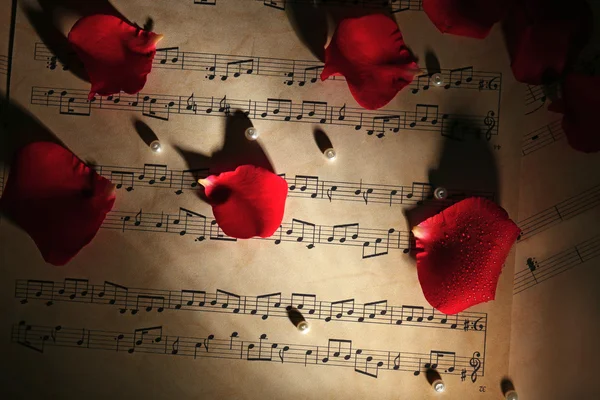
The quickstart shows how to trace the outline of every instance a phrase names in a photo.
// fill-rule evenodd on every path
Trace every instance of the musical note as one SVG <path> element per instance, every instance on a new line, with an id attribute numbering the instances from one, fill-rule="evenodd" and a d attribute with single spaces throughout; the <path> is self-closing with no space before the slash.
<path id="1" fill-rule="evenodd" d="M 181 290 L 180 295 L 180 299 L 179 303 L 175 305 L 176 310 L 181 308 L 184 302 L 184 294 L 186 299 L 185 305 L 189 306 L 193 306 L 196 299 L 196 295 L 201 295 L 201 300 L 198 301 L 198 306 L 203 307 L 206 303 L 206 292 L 197 290 Z M 188 297 L 191 293 L 191 298 Z"/>
<path id="2" fill-rule="evenodd" d="M 134 332 L 132 344 L 128 351 L 130 353 L 135 353 L 136 348 L 144 346 L 144 344 L 151 346 L 162 341 L 162 326 L 158 326 L 156 327 L 135 329 Z"/>
<path id="3" fill-rule="evenodd" d="M 371 247 L 371 241 L 364 241 L 362 249 L 362 257 L 363 259 L 386 255 L 388 254 L 391 241 L 391 236 L 396 232 L 394 228 L 390 228 L 387 233 L 387 238 L 385 242 L 384 250 L 380 250 L 378 251 L 377 247 L 383 242 L 383 238 L 376 238 L 373 243 L 375 245 Z M 398 248 L 400 248 L 400 234 L 398 231 Z M 367 254 L 368 249 L 372 249 L 374 251 L 370 254 Z M 405 249 L 405 254 L 408 249 Z"/>
<path id="4" fill-rule="evenodd" d="M 306 114 L 310 117 L 316 117 L 320 123 L 326 123 L 327 121 L 328 103 L 320 101 L 302 101 L 301 111 L 296 117 L 297 121 L 298 120 L 304 119 L 305 109 L 309 110 Z"/>
<path id="5" fill-rule="evenodd" d="M 195 100 L 194 99 L 194 93 L 192 93 L 188 99 L 187 97 L 186 104 L 186 110 L 192 110 L 194 114 L 197 114 L 197 104 Z"/>
<path id="6" fill-rule="evenodd" d="M 59 294 L 62 295 L 69 292 L 69 299 L 74 300 L 77 296 L 79 288 L 79 295 L 83 297 L 87 295 L 89 287 L 89 281 L 86 279 L 81 279 L 65 278 L 64 281 L 63 288 L 58 291 Z"/>
<path id="7" fill-rule="evenodd" d="M 431 76 L 430 74 L 426 74 L 422 75 L 419 75 L 416 80 L 416 87 L 411 90 L 412 94 L 417 94 L 420 90 L 421 85 L 421 81 L 422 79 L 425 83 L 422 88 L 425 92 L 426 91 L 430 88 L 430 84 L 429 84 Z"/>
<path id="8" fill-rule="evenodd" d="M 338 111 L 338 115 L 337 119 L 340 121 L 341 121 L 345 120 L 346 112 L 346 105 L 344 102 L 344 104 Z"/>
<path id="9" fill-rule="evenodd" d="M 353 351 L 354 342 L 346 339 L 328 339 L 327 347 L 303 344 L 289 344 L 270 342 L 266 333 L 261 334 L 259 341 L 241 341 L 236 331 L 220 340 L 213 334 L 198 338 L 175 335 L 166 335 L 166 331 L 160 326 L 140 328 L 128 333 L 56 326 L 37 326 L 21 321 L 12 327 L 11 341 L 38 352 L 43 352 L 48 347 L 60 347 L 101 350 L 119 351 L 123 343 L 131 344 L 125 348 L 133 356 L 137 353 L 149 353 L 173 356 L 192 356 L 196 358 L 219 358 L 232 360 L 261 361 L 277 361 L 277 364 L 324 365 L 341 368 L 354 366 L 354 371 L 377 379 L 379 370 L 410 371 L 416 376 L 429 368 L 436 368 L 450 375 L 460 375 L 463 382 L 469 372 L 463 365 L 468 358 L 449 351 L 433 350 L 426 354 L 420 353 L 402 353 L 395 351 L 372 350 L 361 348 Z M 475 381 L 483 364 L 479 353 L 475 352 L 468 365 L 472 368 L 471 377 Z M 457 372 L 455 366 L 457 358 L 462 370 Z"/>
<path id="10" fill-rule="evenodd" d="M 441 351 L 433 350 L 430 353 L 429 363 L 426 363 L 424 367 L 427 369 L 431 368 L 432 369 L 441 369 L 440 359 L 450 359 L 452 363 L 447 363 L 444 361 L 445 364 L 450 366 L 444 369 L 444 372 L 451 373 L 455 370 L 456 366 L 456 352 Z M 435 361 L 433 360 L 435 355 Z"/>
<path id="11" fill-rule="evenodd" d="M 280 350 L 278 355 L 281 361 L 281 363 L 284 363 L 285 354 L 290 348 L 289 346 L 285 346 Z"/>
<path id="12" fill-rule="evenodd" d="M 351 316 L 354 312 L 354 299 L 346 299 L 348 300 L 335 301 L 330 303 L 330 309 L 329 316 L 325 318 L 325 322 L 330 322 L 334 313 L 334 309 L 336 309 L 335 317 L 338 319 L 342 318 L 345 311 L 348 316 Z"/>
<path id="13" fill-rule="evenodd" d="M 109 299 L 109 304 L 113 305 L 117 304 L 125 306 L 119 309 L 120 313 L 125 313 L 128 307 L 128 293 L 129 289 L 126 287 L 108 281 L 104 281 L 103 289 L 96 295 L 100 298 L 102 298 L 106 295 L 107 291 L 112 291 L 112 298 Z M 124 296 L 125 297 L 124 302 L 120 299 Z"/>
<path id="14" fill-rule="evenodd" d="M 237 307 L 234 307 L 232 310 L 233 313 L 239 313 L 241 308 L 241 298 L 239 295 L 218 289 L 216 291 L 216 298 L 210 302 L 211 305 L 215 305 L 221 303 L 221 308 L 228 308 L 231 300 L 237 301 Z"/>
<path id="15" fill-rule="evenodd" d="M 401 308 L 401 317 L 400 322 L 404 316 L 405 310 L 409 310 L 410 311 L 410 315 L 406 317 L 406 321 L 411 322 L 414 318 L 415 320 L 415 311 L 417 311 L 417 315 L 420 313 L 420 314 L 421 315 L 416 317 L 416 321 L 418 322 L 422 322 L 424 318 L 424 307 L 418 306 L 412 306 L 402 305 Z M 399 321 L 395 323 L 399 324 Z"/>
<path id="16" fill-rule="evenodd" d="M 452 75 L 459 73 L 459 78 L 454 81 L 454 86 L 460 86 L 463 82 L 463 80 L 468 83 L 472 81 L 473 77 L 473 66 L 455 69 L 451 69 L 449 74 L 448 83 L 444 87 L 445 89 L 449 89 L 453 83 L 452 79 Z"/>
<path id="17" fill-rule="evenodd" d="M 334 225 L 332 231 L 332 236 L 328 237 L 326 241 L 331 242 L 337 239 L 339 243 L 343 243 L 347 240 L 348 234 L 349 227 L 352 233 L 350 237 L 354 240 L 358 239 L 359 233 L 359 224 L 357 223 L 350 224 Z M 343 234 L 339 233 L 335 233 L 340 231 L 343 229 Z"/>
<path id="18" fill-rule="evenodd" d="M 252 74 L 254 69 L 254 59 L 250 59 L 246 59 L 237 61 L 228 62 L 226 65 L 226 69 L 225 74 L 221 76 L 221 80 L 226 81 L 229 75 L 229 71 L 230 67 L 237 67 L 237 71 L 233 73 L 234 78 L 240 77 L 242 72 L 242 68 L 246 63 L 251 65 L 244 67 L 245 73 L 248 74 Z"/>
<path id="19" fill-rule="evenodd" d="M 401 355 L 399 352 L 395 358 L 394 357 L 393 365 L 393 369 L 395 370 L 399 370 L 401 366 L 400 362 L 401 360 Z"/>
<path id="20" fill-rule="evenodd" d="M 268 356 L 263 356 L 263 350 L 262 346 L 263 340 L 267 340 L 267 334 L 261 334 L 259 341 L 259 347 L 257 352 L 255 349 L 256 345 L 252 343 L 248 345 L 247 350 L 247 355 L 246 359 L 249 361 L 272 361 L 272 351 L 273 347 L 269 347 L 270 351 Z M 251 356 L 251 350 L 254 350 L 253 352 L 253 356 Z"/>
<path id="21" fill-rule="evenodd" d="M 297 188 L 302 192 L 310 193 L 310 198 L 316 198 L 318 194 L 319 178 L 316 176 L 296 175 L 294 178 L 294 183 L 289 186 L 289 190 L 294 192 Z"/>
<path id="22" fill-rule="evenodd" d="M 49 299 L 46 303 L 47 306 L 53 305 L 54 299 L 54 282 L 50 281 L 36 280 L 27 280 L 27 284 L 24 298 L 21 300 L 21 304 L 25 304 L 28 303 L 29 295 L 30 292 L 34 293 L 34 297 L 41 297 Z"/>
<path id="23" fill-rule="evenodd" d="M 411 189 L 409 193 L 405 194 L 407 199 L 416 200 L 417 205 L 422 205 L 425 200 L 431 200 L 434 198 L 433 191 L 433 187 L 431 184 L 418 182 L 413 182 L 411 185 Z"/>
<path id="24" fill-rule="evenodd" d="M 315 247 L 315 234 L 316 228 L 315 224 L 303 221 L 296 219 L 292 219 L 291 229 L 287 230 L 286 233 L 288 236 L 293 234 L 295 230 L 297 231 L 298 229 L 295 229 L 294 225 L 300 225 L 302 229 L 296 240 L 298 242 L 303 242 L 305 238 L 305 228 L 312 231 L 312 241 L 306 246 L 309 250 Z"/>
<path id="25" fill-rule="evenodd" d="M 374 357 L 370 355 L 368 356 L 364 356 L 362 348 L 355 351 L 355 372 L 363 374 L 376 378 L 378 377 L 378 372 L 380 367 L 384 365 L 383 361 L 377 361 L 375 364 L 375 372 L 369 372 L 369 368 L 370 364 L 374 361 Z M 361 357 L 364 357 L 364 368 L 358 365 Z"/>
<path id="26" fill-rule="evenodd" d="M 219 106 L 218 111 L 224 113 L 226 117 L 230 115 L 230 106 L 227 102 L 226 96 L 224 96 L 219 102 Z"/>
<path id="27" fill-rule="evenodd" d="M 253 315 L 259 314 L 261 308 L 265 310 L 262 313 L 262 319 L 265 320 L 268 318 L 271 304 L 273 300 L 273 307 L 279 308 L 281 304 L 281 292 L 276 293 L 268 294 L 257 296 L 255 306 L 250 312 Z M 266 310 L 263 304 L 264 303 L 263 299 L 266 299 Z"/>
<path id="28" fill-rule="evenodd" d="M 177 339 L 172 343 L 171 348 L 172 346 L 171 354 L 176 355 L 179 351 L 179 337 L 177 337 Z"/>
<path id="29" fill-rule="evenodd" d="M 188 225 L 193 228 L 195 233 L 199 228 L 201 233 L 196 239 L 196 241 L 201 241 L 205 240 L 206 232 L 206 217 L 200 214 L 184 208 L 179 207 L 178 218 L 173 220 L 173 225 L 181 225 L 182 215 L 184 220 L 183 226 L 179 232 L 180 236 L 186 235 L 188 230 Z"/>
<path id="30" fill-rule="evenodd" d="M 80 99 L 74 96 L 70 96 L 66 97 L 68 95 L 68 91 L 65 90 L 60 93 L 59 102 L 59 113 L 77 116 L 91 116 L 91 103 L 86 99 Z"/>
<path id="31" fill-rule="evenodd" d="M 316 309 L 316 295 L 310 294 L 292 293 L 291 298 L 291 304 L 288 310 L 289 310 L 296 305 L 297 310 L 303 310 L 306 304 L 306 299 L 309 299 L 309 302 L 313 301 L 311 306 L 310 303 L 307 307 L 308 313 L 310 315 L 314 314 Z M 297 298 L 301 298 L 301 301 L 295 299 Z"/>
<path id="32" fill-rule="evenodd" d="M 283 120 L 287 121 L 291 121 L 292 107 L 292 101 L 287 99 L 278 99 L 268 98 L 266 105 L 265 110 L 260 116 L 264 118 L 270 115 L 277 116 L 281 113 L 283 116 Z M 269 108 L 271 110 L 269 113 Z"/>
<path id="33" fill-rule="evenodd" d="M 170 58 L 170 64 L 176 64 L 179 60 L 179 47 L 171 47 L 169 48 L 164 48 L 156 49 L 156 53 L 157 59 L 160 64 L 166 64 L 168 59 Z M 182 68 L 183 70 L 183 63 Z"/>
<path id="34" fill-rule="evenodd" d="M 413 128 L 419 125 L 426 122 L 432 125 L 436 125 L 438 122 L 439 112 L 439 108 L 437 105 L 433 105 L 417 104 L 415 110 L 414 114 L 415 118 L 414 121 L 409 124 L 410 127 Z M 447 119 L 447 114 L 442 117 Z"/>
<path id="35" fill-rule="evenodd" d="M 324 66 L 320 65 L 322 66 L 317 66 L 309 67 L 305 68 L 303 74 L 303 79 L 298 82 L 299 86 L 304 86 L 307 81 L 308 80 L 309 80 L 308 76 L 310 71 L 311 78 L 310 79 L 311 84 L 312 83 L 316 83 L 319 78 L 319 74 L 320 76 L 319 70 L 323 70 Z"/>
<path id="36" fill-rule="evenodd" d="M 115 184 L 117 189 L 121 189 L 125 185 L 125 190 L 129 192 L 134 190 L 134 172 L 114 171 L 110 171 L 110 180 Z"/>
<path id="37" fill-rule="evenodd" d="M 167 165 L 155 164 L 144 164 L 143 173 L 138 176 L 138 179 L 141 180 L 148 179 L 148 184 L 153 185 L 157 182 L 157 178 L 159 182 L 164 182 L 167 178 Z"/>
<path id="38" fill-rule="evenodd" d="M 237 241 L 237 238 L 233 238 L 225 235 L 222 230 L 218 225 L 214 219 L 210 224 L 210 240 L 226 241 L 230 241 L 233 242 Z M 204 239 L 200 239 L 198 240 L 202 240 Z"/>
<path id="39" fill-rule="evenodd" d="M 147 312 L 153 311 L 155 300 L 159 305 L 156 311 L 160 313 L 164 311 L 165 303 L 165 299 L 163 296 L 137 295 L 136 308 L 131 310 L 131 314 L 135 315 L 139 311 L 140 301 L 141 299 L 142 301 L 141 303 L 146 305 L 145 310 Z M 149 304 L 147 303 L 149 299 Z"/>
<path id="40" fill-rule="evenodd" d="M 369 319 L 374 319 L 378 312 L 378 307 L 380 308 L 379 315 L 386 315 L 387 311 L 387 300 L 380 300 L 382 301 L 377 301 L 364 304 L 363 309 L 363 313 L 362 317 L 358 317 L 358 321 L 363 323 L 367 314 Z"/>
<path id="41" fill-rule="evenodd" d="M 322 360 L 323 363 L 327 363 L 331 358 L 332 356 L 337 359 L 341 356 L 345 361 L 350 360 L 351 356 L 352 345 L 352 341 L 350 340 L 328 339 L 327 355 Z"/>
<path id="42" fill-rule="evenodd" d="M 397 133 L 401 129 L 402 115 L 389 115 L 387 116 L 383 116 L 373 117 L 372 122 L 372 128 L 366 132 L 368 135 L 372 135 L 377 131 L 376 137 L 381 138 L 385 137 L 385 132 L 387 128 L 392 132 Z M 392 127 L 386 127 L 386 125 L 391 123 Z M 415 126 L 411 124 L 411 127 Z M 403 123 L 403 128 L 405 125 Z"/>

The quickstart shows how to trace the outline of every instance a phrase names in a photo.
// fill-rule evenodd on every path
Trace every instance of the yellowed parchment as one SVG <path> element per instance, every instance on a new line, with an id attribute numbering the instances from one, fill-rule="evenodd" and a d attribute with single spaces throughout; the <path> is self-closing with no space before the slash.
<path id="1" fill-rule="evenodd" d="M 600 159 L 597 153 L 587 154 L 576 151 L 569 146 L 561 126 L 562 115 L 545 111 L 553 96 L 553 89 L 539 86 L 526 91 L 526 101 L 529 114 L 523 120 L 523 150 L 519 209 L 520 225 L 527 219 L 530 227 L 536 226 L 527 239 L 517 244 L 511 341 L 510 372 L 520 396 L 530 399 L 553 399 L 564 398 L 593 399 L 599 396 L 593 369 L 589 367 L 589 361 L 599 356 L 596 342 L 599 334 L 598 309 L 599 302 L 597 289 L 600 248 L 600 235 L 596 222 L 600 215 L 599 204 L 600 182 L 598 174 Z M 597 28 L 589 47 L 582 54 L 578 69 L 586 63 L 597 64 L 598 44 Z M 591 3 L 597 16 L 597 4 Z"/>
<path id="2" fill-rule="evenodd" d="M 523 86 L 514 83 L 498 26 L 483 42 L 441 35 L 420 10 L 394 13 L 406 41 L 425 67 L 426 52 L 436 52 L 448 89 L 427 84 L 426 78 L 402 92 L 378 114 L 361 114 L 344 81 L 312 82 L 309 67 L 273 67 L 281 76 L 258 73 L 269 59 L 318 61 L 297 37 L 285 11 L 252 0 L 218 1 L 213 5 L 183 1 L 122 1 L 112 2 L 127 18 L 141 25 L 150 15 L 156 32 L 166 35 L 160 46 L 180 49 L 156 53 L 165 63 L 154 68 L 141 95 L 97 99 L 95 103 L 84 103 L 89 85 L 51 59 L 52 53 L 34 31 L 22 5 L 36 7 L 34 2 L 22 2 L 17 14 L 11 100 L 46 126 L 77 155 L 102 167 L 102 174 L 121 183 L 113 213 L 95 240 L 65 267 L 46 266 L 29 236 L 5 220 L 0 227 L 4 315 L 0 329 L 2 352 L 12 367 L 4 377 L 12 398 L 28 398 L 41 393 L 48 397 L 244 398 L 399 398 L 426 399 L 438 397 L 425 378 L 426 364 L 436 364 L 446 384 L 448 398 L 499 398 L 499 381 L 508 374 L 513 272 L 513 254 L 508 258 L 494 302 L 474 307 L 459 317 L 433 314 L 422 294 L 413 258 L 403 252 L 409 242 L 400 242 L 410 227 L 404 214 L 423 191 L 421 183 L 430 181 L 430 171 L 455 194 L 495 191 L 495 199 L 517 220 Z M 292 233 L 283 230 L 270 240 L 224 241 L 210 223 L 212 212 L 189 185 L 158 188 L 162 181 L 172 184 L 179 171 L 211 165 L 188 165 L 175 147 L 208 156 L 222 147 L 226 128 L 225 109 L 233 111 L 250 100 L 250 122 L 261 132 L 258 141 L 278 173 L 285 173 L 291 188 L 283 223 L 290 225 L 294 219 L 315 225 L 295 223 Z M 247 63 L 231 64 L 227 80 L 222 80 L 224 63 L 212 71 L 208 63 L 192 66 L 194 53 L 249 56 L 256 62 L 251 74 Z M 300 306 L 298 294 L 315 295 L 315 314 L 309 314 L 311 296 L 302 298 L 303 312 L 312 329 L 302 336 L 285 315 L 286 305 Z M 455 115 L 467 115 L 469 124 L 479 125 L 481 134 L 449 139 L 440 134 Z M 153 154 L 134 129 L 140 120 L 156 133 L 163 146 L 162 154 Z M 323 129 L 338 155 L 330 163 L 316 145 L 312 132 Z M 68 10 L 54 16 L 59 29 L 65 35 L 80 15 Z M 354 238 L 351 226 L 343 243 L 338 225 L 359 224 Z M 275 103 L 266 99 L 291 100 L 290 121 L 285 121 L 287 101 Z M 115 171 L 134 171 L 131 184 Z M 187 215 L 189 224 L 185 236 L 177 232 Z M 206 291 L 206 304 L 199 305 L 203 295 L 182 290 Z M 147 289 L 164 289 L 155 299 Z M 19 135 L 19 126 L 13 123 L 10 134 Z"/>

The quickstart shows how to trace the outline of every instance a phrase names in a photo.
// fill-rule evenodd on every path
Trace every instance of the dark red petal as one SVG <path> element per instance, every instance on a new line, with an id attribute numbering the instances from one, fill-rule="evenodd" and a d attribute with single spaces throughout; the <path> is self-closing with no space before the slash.
<path id="1" fill-rule="evenodd" d="M 569 144 L 576 150 L 588 153 L 600 151 L 600 133 L 597 126 L 597 113 L 600 108 L 600 96 L 598 95 L 600 88 L 600 77 L 596 76 L 587 76 L 576 74 L 571 74 L 567 76 L 562 89 L 562 98 L 552 103 L 548 110 L 563 113 L 562 127 L 565 132 Z"/>
<path id="2" fill-rule="evenodd" d="M 418 71 L 416 60 L 405 45 L 400 31 L 395 21 L 383 15 L 371 15 L 362 17 L 346 19 L 340 22 L 326 51 L 325 58 L 325 66 L 320 79 L 325 80 L 332 75 L 342 75 L 346 78 L 350 91 L 357 102 L 363 107 L 369 109 L 376 109 L 382 107 L 391 101 L 399 91 L 412 82 L 414 74 Z"/>
<path id="3" fill-rule="evenodd" d="M 89 96 L 90 100 L 95 94 L 104 95 L 110 95 L 123 91 L 130 94 L 138 93 L 144 86 L 152 67 L 152 61 L 156 52 L 156 40 L 158 35 L 152 32 L 146 31 L 132 25 L 116 17 L 108 15 L 93 15 L 79 19 L 69 32 L 68 39 L 84 66 L 89 76 L 92 86 Z"/>
<path id="4" fill-rule="evenodd" d="M 279 176 L 265 169 L 249 165 L 238 166 L 235 171 L 223 173 L 217 176 L 210 176 L 206 179 L 210 182 L 205 189 L 205 193 L 212 206 L 215 219 L 224 233 L 229 236 L 241 239 L 245 239 L 257 236 L 264 237 L 269 237 L 280 227 L 283 217 L 288 188 L 285 180 Z"/>
<path id="5" fill-rule="evenodd" d="M 17 224 L 29 234 L 36 244 L 46 262 L 56 265 L 64 265 L 93 239 L 115 201 L 114 188 L 110 181 L 98 175 L 67 149 L 51 142 L 38 142 L 29 145 L 20 150 L 12 165 L 9 177 L 0 204 L 4 212 Z"/>
<path id="6" fill-rule="evenodd" d="M 504 263 L 512 246 L 521 231 L 514 222 L 510 220 L 506 211 L 491 201 L 480 198 L 468 198 L 448 208 L 418 225 L 413 231 L 417 241 L 417 247 L 425 250 L 417 254 L 417 267 L 419 280 L 426 299 L 433 307 L 446 314 L 455 314 L 477 304 L 494 299 L 498 280 Z"/>
<path id="7" fill-rule="evenodd" d="M 516 3 L 509 15 L 503 23 L 507 45 L 511 59 L 513 73 L 516 79 L 525 83 L 536 85 L 551 81 L 560 77 L 564 71 L 566 66 L 574 60 L 588 41 L 592 31 L 592 14 L 589 4 L 584 0 L 574 0 L 569 2 L 567 7 L 563 1 L 549 0 L 524 0 Z"/>
<path id="8" fill-rule="evenodd" d="M 439 30 L 444 33 L 475 38 L 485 38 L 489 33 L 493 25 L 501 20 L 507 13 L 512 0 L 423 0 L 422 5 L 423 9 L 430 19 Z"/>

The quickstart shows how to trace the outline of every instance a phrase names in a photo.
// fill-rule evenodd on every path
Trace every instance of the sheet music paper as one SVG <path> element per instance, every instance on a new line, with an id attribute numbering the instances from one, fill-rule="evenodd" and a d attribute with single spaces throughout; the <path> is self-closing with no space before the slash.
<path id="1" fill-rule="evenodd" d="M 8 376 L 10 393 L 32 396 L 37 393 L 68 398 L 85 392 L 95 397 L 145 395 L 156 398 L 388 398 L 390 394 L 410 398 L 432 398 L 436 395 L 425 378 L 425 369 L 435 367 L 443 374 L 450 398 L 498 398 L 498 382 L 508 374 L 514 251 L 507 260 L 494 302 L 477 306 L 452 317 L 433 311 L 422 295 L 411 253 L 414 243 L 404 213 L 412 209 L 445 206 L 474 194 L 497 200 L 517 222 L 519 165 L 522 157 L 520 122 L 527 110 L 521 99 L 526 86 L 514 83 L 499 27 L 483 42 L 441 35 L 414 1 L 397 2 L 392 9 L 405 38 L 424 68 L 426 51 L 436 49 L 445 85 L 435 88 L 425 72 L 387 106 L 377 111 L 362 110 L 350 95 L 344 79 L 318 80 L 321 64 L 301 42 L 287 18 L 293 1 L 119 1 L 112 4 L 131 20 L 141 25 L 151 16 L 155 32 L 165 34 L 146 85 L 140 95 L 115 94 L 86 101 L 89 85 L 71 73 L 75 57 L 53 58 L 57 53 L 36 32 L 22 7 L 18 8 L 11 98 L 54 132 L 70 149 L 119 186 L 115 205 L 93 242 L 65 267 L 46 266 L 28 235 L 8 222 L 0 225 L 3 270 L 1 349 L 13 367 Z M 284 174 L 290 190 L 282 226 L 273 237 L 262 240 L 232 240 L 214 223 L 211 208 L 196 196 L 195 178 L 206 176 L 210 155 L 222 147 L 228 120 L 239 108 L 260 132 L 259 142 L 278 174 Z M 445 202 L 434 202 L 429 174 L 444 165 L 441 154 L 449 148 L 467 153 L 460 178 L 446 180 L 450 196 Z M 163 144 L 163 153 L 154 155 L 134 130 L 140 120 L 152 129 Z M 324 130 L 339 156 L 329 163 L 315 143 L 314 129 Z M 474 160 L 486 156 L 496 164 L 497 188 L 481 175 Z M 287 317 L 287 307 L 297 308 L 311 324 L 310 334 L 301 335 Z M 65 36 L 78 17 L 72 10 L 54 19 Z M 192 166 L 175 149 L 199 154 Z M 382 7 L 363 7 L 374 13 Z M 350 6 L 339 1 L 341 11 Z"/>
<path id="2" fill-rule="evenodd" d="M 520 396 L 531 398 L 596 398 L 599 394 L 595 380 L 595 372 L 586 367 L 586 360 L 600 356 L 596 344 L 600 329 L 596 306 L 600 302 L 596 285 L 599 279 L 600 251 L 599 230 L 596 222 L 600 217 L 599 178 L 600 158 L 597 153 L 587 154 L 575 151 L 568 144 L 561 126 L 562 115 L 548 112 L 547 107 L 555 95 L 556 87 L 525 87 L 526 116 L 523 121 L 523 130 L 519 225 L 526 223 L 528 234 L 517 243 L 514 283 L 513 321 L 511 339 L 510 372 Z M 598 74 L 598 33 L 597 28 L 589 47 L 582 53 L 576 69 L 589 74 Z M 591 2 L 596 19 L 599 11 L 597 2 Z M 551 380 L 553 384 L 542 384 Z"/>

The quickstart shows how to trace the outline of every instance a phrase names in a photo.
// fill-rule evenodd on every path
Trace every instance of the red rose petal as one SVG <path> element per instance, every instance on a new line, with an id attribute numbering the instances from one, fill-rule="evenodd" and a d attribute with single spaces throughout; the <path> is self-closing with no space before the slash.
<path id="1" fill-rule="evenodd" d="M 511 59 L 513 74 L 518 81 L 534 85 L 545 83 L 560 77 L 569 63 L 573 61 L 588 41 L 592 30 L 592 12 L 586 0 L 574 0 L 569 2 L 567 7 L 563 1 L 547 0 L 523 0 L 515 4 L 504 23 L 505 38 Z"/>
<path id="2" fill-rule="evenodd" d="M 414 75 L 419 69 L 415 59 L 405 45 L 400 31 L 395 21 L 383 15 L 370 15 L 362 17 L 346 19 L 340 22 L 326 51 L 325 56 L 326 60 L 324 69 L 321 74 L 321 80 L 325 80 L 332 75 L 342 75 L 346 78 L 350 91 L 357 102 L 363 107 L 369 109 L 376 109 L 382 107 L 391 101 L 399 91 L 412 82 Z"/>
<path id="3" fill-rule="evenodd" d="M 110 95 L 123 91 L 130 94 L 138 93 L 144 86 L 152 67 L 152 61 L 156 52 L 156 43 L 162 36 L 141 29 L 113 16 L 107 15 L 93 15 L 79 19 L 69 32 L 68 39 L 80 59 L 81 59 L 92 84 L 89 99 L 93 98 L 96 93 L 100 95 Z"/>
<path id="4" fill-rule="evenodd" d="M 483 38 L 487 37 L 493 25 L 501 20 L 507 13 L 512 0 L 423 0 L 422 5 L 423 9 L 433 23 L 442 33 L 446 33 L 474 38 Z"/>
<path id="5" fill-rule="evenodd" d="M 587 76 L 576 74 L 571 74 L 567 76 L 562 88 L 562 98 L 552 103 L 549 108 L 550 111 L 563 113 L 562 127 L 565 132 L 569 144 L 576 150 L 588 153 L 600 151 L 600 133 L 597 127 L 596 114 L 600 108 L 600 96 L 597 94 L 600 89 L 600 77 L 596 76 Z"/>
<path id="6" fill-rule="evenodd" d="M 7 183 L 0 202 L 1 209 L 17 224 L 29 234 L 36 244 L 46 262 L 56 265 L 64 265 L 93 239 L 105 218 L 106 214 L 111 210 L 115 200 L 113 186 L 110 181 L 98 175 L 68 150 L 56 144 L 48 142 L 38 142 L 29 145 L 20 150 L 12 165 Z"/>
<path id="7" fill-rule="evenodd" d="M 455 314 L 477 304 L 494 299 L 498 280 L 504 263 L 512 246 L 521 231 L 516 224 L 508 218 L 507 212 L 491 201 L 480 198 L 469 198 L 455 204 L 418 225 L 413 231 L 417 241 L 417 247 L 425 250 L 417 254 L 417 267 L 419 280 L 426 299 L 433 307 L 446 314 Z"/>
<path id="8" fill-rule="evenodd" d="M 283 217 L 288 188 L 285 180 L 279 176 L 265 169 L 249 165 L 238 166 L 235 171 L 222 173 L 217 176 L 211 176 L 207 178 L 208 183 L 205 188 L 205 193 L 212 206 L 215 219 L 224 233 L 229 236 L 241 239 L 245 239 L 257 236 L 264 237 L 269 237 L 280 227 Z"/>

